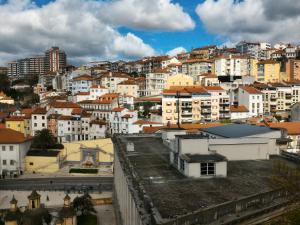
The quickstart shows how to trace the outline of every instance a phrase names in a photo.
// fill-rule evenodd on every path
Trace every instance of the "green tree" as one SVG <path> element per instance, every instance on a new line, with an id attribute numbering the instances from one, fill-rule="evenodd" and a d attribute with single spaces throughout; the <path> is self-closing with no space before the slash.
<path id="1" fill-rule="evenodd" d="M 55 146 L 56 143 L 54 138 L 51 132 L 47 129 L 42 129 L 44 130 L 37 131 L 33 139 L 32 145 L 31 146 L 32 148 L 41 149 L 48 149 L 54 146 Z"/>
<path id="2" fill-rule="evenodd" d="M 93 205 L 91 200 L 92 200 L 90 195 L 86 194 L 83 195 L 79 197 L 77 196 L 73 201 L 73 206 L 78 215 L 88 215 L 92 213 L 93 211 L 94 213 L 96 212 Z"/>

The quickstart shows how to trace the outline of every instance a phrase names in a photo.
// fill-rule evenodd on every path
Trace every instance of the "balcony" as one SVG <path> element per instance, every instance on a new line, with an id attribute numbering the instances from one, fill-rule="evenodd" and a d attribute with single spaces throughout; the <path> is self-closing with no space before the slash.
<path id="1" fill-rule="evenodd" d="M 292 95 L 290 94 L 286 94 L 285 97 L 287 99 L 291 99 L 292 97 Z"/>
<path id="2" fill-rule="evenodd" d="M 205 107 L 211 107 L 211 102 L 201 102 L 201 106 L 202 108 Z"/>
<path id="3" fill-rule="evenodd" d="M 277 97 L 275 96 L 271 96 L 270 99 L 272 101 L 276 101 L 277 99 Z"/>
<path id="4" fill-rule="evenodd" d="M 203 114 L 211 114 L 211 109 L 202 109 L 201 112 Z"/>
<path id="5" fill-rule="evenodd" d="M 229 106 L 231 104 L 228 102 L 220 102 L 219 105 L 222 106 Z"/>
<path id="6" fill-rule="evenodd" d="M 181 115 L 192 115 L 192 111 L 185 110 L 181 112 Z"/>
<path id="7" fill-rule="evenodd" d="M 230 109 L 228 108 L 221 108 L 219 111 L 222 113 L 229 113 L 230 111 Z"/>

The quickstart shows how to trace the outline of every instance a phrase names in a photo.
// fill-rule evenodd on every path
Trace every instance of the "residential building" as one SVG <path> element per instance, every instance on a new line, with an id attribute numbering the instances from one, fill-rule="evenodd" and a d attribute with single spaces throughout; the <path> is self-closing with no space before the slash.
<path id="1" fill-rule="evenodd" d="M 231 107 L 230 105 L 230 110 L 231 120 L 244 120 L 250 117 L 249 114 L 249 110 L 243 105 L 232 105 Z"/>
<path id="2" fill-rule="evenodd" d="M 138 83 L 135 80 L 129 79 L 128 80 L 120 82 L 121 83 L 117 84 L 117 88 L 116 92 L 121 94 L 122 95 L 127 95 L 132 96 L 136 98 L 139 97 L 139 87 Z"/>
<path id="3" fill-rule="evenodd" d="M 117 73 L 107 72 L 100 76 L 94 79 L 94 80 L 93 84 L 100 85 L 108 89 L 110 93 L 116 92 L 117 90 L 117 86 L 118 84 L 131 78 L 128 74 L 122 73 Z"/>
<path id="4" fill-rule="evenodd" d="M 270 83 L 280 82 L 280 63 L 274 60 L 262 60 L 264 61 L 259 61 L 257 64 L 258 69 L 256 81 L 263 83 L 267 83 L 272 82 Z"/>
<path id="5" fill-rule="evenodd" d="M 52 47 L 46 51 L 45 54 L 45 71 L 48 72 L 57 72 L 59 73 L 64 72 L 65 68 L 67 64 L 67 57 L 65 52 L 59 49 L 59 47 Z"/>
<path id="6" fill-rule="evenodd" d="M 264 110 L 263 103 L 263 93 L 253 87 L 249 86 L 243 86 L 238 88 L 238 105 L 244 105 L 249 111 L 249 116 L 256 116 L 263 115 L 263 108 Z"/>
<path id="7" fill-rule="evenodd" d="M 198 48 L 193 48 L 189 54 L 189 58 L 194 59 L 194 58 L 199 59 L 207 59 L 211 58 L 215 55 L 217 48 L 217 46 L 215 45 L 207 45 L 209 46 L 205 46 Z"/>
<path id="8" fill-rule="evenodd" d="M 286 63 L 286 74 L 288 78 L 288 80 L 292 81 L 295 80 L 300 80 L 300 60 L 293 59 L 289 59 Z"/>
<path id="9" fill-rule="evenodd" d="M 14 103 L 14 99 L 8 96 L 3 92 L 1 90 L 0 95 L 0 103 L 5 104 L 13 105 Z"/>
<path id="10" fill-rule="evenodd" d="M 164 125 L 169 124 L 173 124 L 180 123 L 178 124 L 187 123 L 191 123 L 203 121 L 209 122 L 213 120 L 211 114 L 212 113 L 211 106 L 212 108 L 211 95 L 204 87 L 198 86 L 183 86 L 179 87 L 172 87 L 163 91 L 162 106 L 162 122 Z"/>
<path id="11" fill-rule="evenodd" d="M 192 77 L 187 75 L 182 74 L 178 74 L 169 77 L 166 82 L 165 88 L 168 89 L 173 86 L 193 86 L 194 82 Z"/>
<path id="12" fill-rule="evenodd" d="M 18 175 L 22 174 L 25 170 L 25 158 L 26 154 L 30 147 L 32 138 L 30 136 L 26 136 L 22 133 L 8 128 L 1 128 L 0 131 L 0 175 Z"/>
<path id="13" fill-rule="evenodd" d="M 31 135 L 34 136 L 38 130 L 39 131 L 45 129 L 47 129 L 47 115 L 48 113 L 46 109 L 44 108 L 37 108 L 35 109 L 34 109 L 31 115 Z"/>
<path id="14" fill-rule="evenodd" d="M 214 70 L 214 63 L 212 60 L 196 59 L 187 59 L 187 60 L 182 62 L 182 73 L 190 76 L 193 77 L 194 81 L 196 81 L 196 77 L 201 74 L 213 72 Z"/>
<path id="15" fill-rule="evenodd" d="M 249 66 L 250 62 L 249 56 L 240 56 L 231 55 L 227 56 L 220 56 L 216 58 L 215 59 L 215 69 L 214 73 L 218 76 L 228 76 L 233 77 L 238 76 L 236 77 L 246 76 L 250 74 L 250 71 Z"/>
<path id="16" fill-rule="evenodd" d="M 24 134 L 24 136 L 30 136 L 31 134 L 31 116 L 12 116 L 10 117 L 5 119 L 5 127 L 19 132 Z"/>
<path id="17" fill-rule="evenodd" d="M 134 128 L 133 123 L 137 121 L 137 111 L 133 110 L 131 110 L 124 108 L 118 107 L 113 109 L 112 108 L 109 119 L 110 123 L 109 127 L 111 135 L 112 134 L 122 134 L 120 133 L 128 134 L 133 133 L 135 132 Z"/>
<path id="18" fill-rule="evenodd" d="M 92 85 L 93 78 L 89 75 L 87 74 L 83 74 L 85 75 L 81 75 L 74 78 L 73 79 L 71 82 L 72 82 L 72 94 L 75 94 L 79 92 L 89 92 Z"/>
<path id="19" fill-rule="evenodd" d="M 196 84 L 198 84 L 202 86 L 219 86 L 220 84 L 220 83 L 217 76 L 215 74 L 211 73 L 204 73 L 199 75 L 198 74 Z"/>
<path id="20" fill-rule="evenodd" d="M 19 69 L 17 61 L 11 61 L 13 62 L 9 62 L 7 66 L 8 68 L 8 76 L 11 78 L 18 78 L 19 76 Z"/>
<path id="21" fill-rule="evenodd" d="M 81 107 L 79 104 L 67 101 L 59 100 L 58 100 L 50 103 L 47 107 L 48 112 L 53 114 L 57 114 L 71 116 L 75 109 L 76 110 L 80 112 L 81 112 Z"/>
<path id="22" fill-rule="evenodd" d="M 250 55 L 252 57 L 257 59 L 259 57 L 259 53 L 261 48 L 260 49 L 261 44 L 260 43 L 252 42 L 240 41 L 236 46 L 237 49 L 241 54 L 246 55 Z"/>
<path id="23" fill-rule="evenodd" d="M 146 74 L 146 95 L 149 96 L 154 95 L 158 95 L 162 93 L 162 91 L 166 86 L 168 78 L 172 76 L 169 71 L 170 70 L 165 69 L 163 70 L 157 70 L 152 73 L 150 73 Z"/>

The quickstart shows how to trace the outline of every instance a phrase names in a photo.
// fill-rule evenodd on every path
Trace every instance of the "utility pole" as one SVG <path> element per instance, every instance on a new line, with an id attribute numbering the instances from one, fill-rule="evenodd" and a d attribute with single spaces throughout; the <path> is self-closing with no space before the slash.
<path id="1" fill-rule="evenodd" d="M 179 99 L 180 95 L 178 90 L 176 93 L 177 102 L 176 100 L 176 104 L 177 116 L 177 125 L 179 129 L 180 127 L 180 115 L 179 108 L 180 110 L 179 105 Z"/>

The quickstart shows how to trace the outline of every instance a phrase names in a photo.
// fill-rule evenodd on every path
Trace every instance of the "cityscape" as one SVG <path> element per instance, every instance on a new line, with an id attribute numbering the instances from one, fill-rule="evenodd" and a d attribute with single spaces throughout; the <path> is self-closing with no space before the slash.
<path id="1" fill-rule="evenodd" d="M 300 166 L 300 47 L 299 36 L 274 33 L 273 21 L 285 21 L 288 30 L 288 12 L 299 19 L 300 8 L 294 0 L 272 6 L 269 0 L 245 1 L 221 0 L 192 0 L 188 3 L 182 0 L 138 1 L 132 0 L 100 1 L 68 0 L 43 1 L 0 1 L 0 15 L 6 22 L 0 22 L 0 83 L 0 225 L 242 225 L 300 225 L 300 219 Z M 229 28 L 225 32 L 225 26 L 244 26 L 240 29 Z M 263 23 L 268 23 L 272 27 L 262 31 Z M 21 43 L 18 35 L 24 35 Z M 277 13 L 280 19 L 274 16 L 272 12 Z M 14 19 L 7 14 L 15 14 Z"/>

